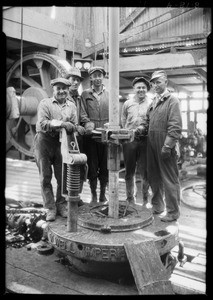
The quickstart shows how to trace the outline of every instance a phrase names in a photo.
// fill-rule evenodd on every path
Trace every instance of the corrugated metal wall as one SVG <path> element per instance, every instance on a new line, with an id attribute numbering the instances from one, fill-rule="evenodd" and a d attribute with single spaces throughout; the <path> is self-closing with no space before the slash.
<path id="1" fill-rule="evenodd" d="M 131 43 L 138 43 L 149 40 L 179 36 L 188 36 L 196 34 L 203 34 L 205 30 L 204 29 L 204 8 L 195 8 L 187 12 L 164 23 L 152 28 L 151 29 L 133 36 L 126 41 L 126 46 Z M 164 8 L 160 7 L 147 7 L 137 19 L 135 19 L 133 23 L 131 23 L 127 30 L 131 29 L 162 15 L 174 9 L 175 8 L 168 7 Z M 209 31 L 210 29 L 210 16 L 211 15 L 207 14 L 209 19 Z"/>

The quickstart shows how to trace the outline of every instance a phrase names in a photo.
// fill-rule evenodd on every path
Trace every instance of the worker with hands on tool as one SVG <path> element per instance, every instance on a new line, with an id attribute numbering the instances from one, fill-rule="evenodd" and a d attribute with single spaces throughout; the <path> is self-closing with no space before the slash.
<path id="1" fill-rule="evenodd" d="M 41 100 L 38 106 L 38 119 L 36 125 L 36 134 L 34 140 L 34 154 L 40 177 L 41 191 L 45 208 L 47 209 L 46 221 L 54 221 L 57 214 L 63 217 L 67 217 L 67 203 L 65 199 L 61 194 L 62 168 L 61 144 L 59 140 L 60 129 L 65 128 L 68 134 L 72 134 L 77 129 L 77 119 L 76 108 L 74 104 L 66 99 L 69 91 L 70 82 L 64 78 L 57 78 L 50 81 L 53 88 L 53 97 Z M 51 183 L 53 171 L 57 182 L 56 201 L 54 199 L 53 187 Z"/>
<path id="2" fill-rule="evenodd" d="M 91 191 L 91 203 L 97 203 L 98 200 L 97 195 L 97 181 L 99 178 L 100 184 L 100 190 L 99 201 L 103 203 L 107 201 L 105 194 L 108 181 L 107 156 L 107 144 L 96 140 L 93 137 L 93 130 L 97 128 L 104 128 L 104 125 L 109 122 L 109 95 L 103 83 L 104 78 L 106 73 L 103 67 L 96 66 L 95 67 L 91 67 L 88 71 L 90 78 L 91 83 L 91 87 L 83 91 L 81 95 L 82 99 L 82 113 L 81 115 L 85 130 L 84 141 L 84 149 L 87 156 L 88 166 L 88 178 Z"/>
<path id="3" fill-rule="evenodd" d="M 156 94 L 147 112 L 147 119 L 149 124 L 147 150 L 147 164 L 148 178 L 153 194 L 151 201 L 153 214 L 161 214 L 166 207 L 166 212 L 165 216 L 161 215 L 161 221 L 168 222 L 173 221 L 178 219 L 180 215 L 180 187 L 178 167 L 177 163 L 179 154 L 178 141 L 181 135 L 182 123 L 181 113 L 179 99 L 168 90 L 167 87 L 168 81 L 166 72 L 162 70 L 160 71 L 155 71 L 152 75 L 150 82 Z"/>
<path id="4" fill-rule="evenodd" d="M 81 72 L 78 68 L 72 67 L 68 72 L 65 77 L 70 81 L 70 84 L 69 91 L 67 99 L 76 105 L 77 117 L 78 122 L 77 129 L 78 134 L 77 137 L 77 142 L 81 153 L 84 153 L 83 144 L 83 136 L 85 133 L 85 129 L 81 124 L 81 112 L 82 114 L 81 105 L 81 97 L 78 91 L 80 85 L 83 79 L 82 75 L 81 77 Z M 80 190 L 79 194 L 81 194 L 83 189 L 83 184 L 86 179 L 87 169 L 87 165 L 85 164 L 80 166 Z M 80 206 L 84 204 L 83 200 L 81 198 L 79 202 L 78 201 L 78 206 Z"/>
<path id="5" fill-rule="evenodd" d="M 147 92 L 149 91 L 150 87 L 149 83 L 147 79 L 143 77 L 136 77 L 132 83 L 135 95 L 133 99 L 130 99 L 124 102 L 121 113 L 121 121 L 122 127 L 131 130 L 133 129 L 135 138 L 132 142 L 127 142 L 123 143 L 123 151 L 125 170 L 125 175 L 126 189 L 127 201 L 130 203 L 135 203 L 135 200 L 142 202 L 142 199 L 135 199 L 135 195 L 139 195 L 142 194 L 143 198 L 143 204 L 145 207 L 148 202 L 148 193 L 149 185 L 147 179 L 147 175 L 146 166 L 147 160 L 146 156 L 147 148 L 147 136 L 148 128 L 147 124 L 146 117 L 147 110 L 151 102 L 151 99 L 147 97 Z M 136 169 L 137 167 L 137 172 L 140 176 L 140 180 L 135 182 Z M 136 182 L 136 186 L 137 192 L 134 191 Z"/>

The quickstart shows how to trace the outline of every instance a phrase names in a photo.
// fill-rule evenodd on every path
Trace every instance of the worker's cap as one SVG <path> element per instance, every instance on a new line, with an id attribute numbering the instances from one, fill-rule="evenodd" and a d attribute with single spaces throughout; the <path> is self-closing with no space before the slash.
<path id="1" fill-rule="evenodd" d="M 89 76 L 90 75 L 96 71 L 101 71 L 99 72 L 103 73 L 104 77 L 106 74 L 106 73 L 103 67 L 99 66 L 93 66 L 95 67 L 91 67 L 88 71 Z"/>
<path id="2" fill-rule="evenodd" d="M 161 70 L 153 72 L 152 76 L 150 80 L 150 82 L 155 79 L 158 78 L 162 77 L 166 77 L 167 79 L 167 75 L 165 71 Z"/>
<path id="3" fill-rule="evenodd" d="M 65 77 L 67 79 L 71 77 L 72 76 L 76 76 L 80 78 L 80 80 L 83 80 L 83 77 L 81 76 L 81 72 L 78 68 L 74 68 L 74 67 L 70 69 L 69 70 Z"/>
<path id="4" fill-rule="evenodd" d="M 132 84 L 133 88 L 134 86 L 137 82 L 144 82 L 146 84 L 148 91 L 150 89 L 150 85 L 147 79 L 143 77 L 137 77 L 133 80 Z"/>
<path id="5" fill-rule="evenodd" d="M 70 86 L 71 85 L 70 81 L 64 78 L 60 77 L 52 80 L 50 81 L 52 82 L 50 82 L 52 86 L 56 85 L 57 83 L 61 83 L 67 86 Z"/>

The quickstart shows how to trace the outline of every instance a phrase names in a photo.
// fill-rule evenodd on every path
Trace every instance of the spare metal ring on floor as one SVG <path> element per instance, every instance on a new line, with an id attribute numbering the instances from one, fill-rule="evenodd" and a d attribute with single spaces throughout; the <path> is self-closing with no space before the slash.
<path id="1" fill-rule="evenodd" d="M 38 253 L 44 255 L 49 255 L 53 253 L 54 251 L 54 247 L 52 245 L 46 244 L 44 245 L 39 245 L 37 248 Z"/>
<path id="2" fill-rule="evenodd" d="M 181 201 L 187 206 L 194 209 L 201 210 L 205 210 L 206 208 L 206 183 L 202 181 L 201 183 L 199 180 L 199 182 L 191 184 L 185 187 L 181 190 Z M 196 187 L 199 187 L 199 192 L 202 187 L 203 187 L 203 193 L 198 192 L 196 191 Z"/>

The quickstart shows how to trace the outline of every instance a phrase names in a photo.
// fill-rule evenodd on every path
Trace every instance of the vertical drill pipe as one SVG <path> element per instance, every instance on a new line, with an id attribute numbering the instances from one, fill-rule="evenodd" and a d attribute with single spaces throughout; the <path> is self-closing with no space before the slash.
<path id="1" fill-rule="evenodd" d="M 67 232 L 77 232 L 77 228 L 78 212 L 78 202 L 76 201 L 70 201 L 70 199 L 66 202 L 68 202 L 68 208 L 67 225 Z"/>
<path id="2" fill-rule="evenodd" d="M 119 20 L 120 22 L 119 13 L 119 7 L 110 7 L 109 10 L 109 100 L 110 98 L 109 105 L 109 129 L 114 130 L 119 129 Z M 119 176 L 119 171 L 112 171 L 109 167 L 109 217 L 117 219 L 119 215 L 119 200 L 118 196 Z M 108 147 L 109 155 L 110 158 L 113 154 L 115 155 L 117 151 L 114 151 L 113 147 Z"/>

